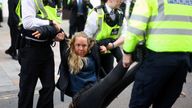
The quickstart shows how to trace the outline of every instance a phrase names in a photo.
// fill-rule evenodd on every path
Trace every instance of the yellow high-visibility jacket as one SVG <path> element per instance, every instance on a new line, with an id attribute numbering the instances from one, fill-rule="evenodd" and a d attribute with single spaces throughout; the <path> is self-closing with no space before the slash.
<path id="1" fill-rule="evenodd" d="M 45 6 L 42 1 L 43 0 L 34 0 L 34 1 L 38 7 L 39 12 L 40 11 L 38 15 L 37 13 L 37 17 L 44 19 L 53 20 L 59 23 L 61 23 L 61 16 L 57 16 L 57 6 L 55 5 L 56 6 L 51 6 L 47 5 Z M 18 16 L 20 21 L 19 24 L 20 25 L 22 24 L 21 19 L 22 15 L 21 14 L 21 0 L 19 0 L 15 11 Z"/>
<path id="2" fill-rule="evenodd" d="M 124 52 L 130 53 L 134 51 L 136 46 L 138 42 L 143 40 L 145 34 L 146 40 L 146 47 L 151 50 L 157 52 L 192 52 L 192 1 L 190 0 L 140 0 L 136 0 L 135 6 L 132 12 L 132 16 L 131 16 L 129 21 L 127 35 L 124 41 L 123 48 Z"/>

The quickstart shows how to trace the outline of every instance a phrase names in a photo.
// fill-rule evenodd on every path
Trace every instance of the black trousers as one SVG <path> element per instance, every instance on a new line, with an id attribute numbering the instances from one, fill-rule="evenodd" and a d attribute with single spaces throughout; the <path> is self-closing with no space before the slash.
<path id="1" fill-rule="evenodd" d="M 42 85 L 42 87 L 40 91 L 39 92 L 39 97 L 37 105 L 37 108 L 53 108 L 53 97 L 55 85 L 54 78 L 54 58 L 52 50 L 50 46 L 49 45 L 45 46 L 34 46 L 26 45 L 25 47 L 20 49 L 20 56 L 21 70 L 19 75 L 20 77 L 19 88 L 20 88 L 18 96 L 19 97 L 18 102 L 18 108 L 32 108 L 33 106 L 33 101 L 34 93 L 38 78 L 39 78 Z"/>
<path id="2" fill-rule="evenodd" d="M 192 53 L 190 53 L 190 65 L 189 72 L 192 72 Z"/>
<path id="3" fill-rule="evenodd" d="M 74 108 L 101 108 L 105 107 L 127 86 L 132 82 L 133 82 L 133 79 L 134 73 L 131 72 L 131 75 L 129 72 L 128 74 L 125 72 L 127 72 L 127 68 L 123 68 L 122 63 L 122 61 L 121 60 L 118 64 L 106 77 L 102 79 L 87 90 L 81 93 L 77 93 L 78 96 L 73 96 L 76 98 L 73 98 L 73 103 L 76 107 Z M 126 78 L 129 76 L 130 80 L 129 79 L 124 79 L 126 75 Z M 128 81 L 127 82 L 123 83 L 124 81 Z M 123 85 L 126 83 L 128 85 Z M 127 77 L 126 74 L 127 74 L 128 75 Z M 120 89 L 120 91 L 117 90 Z M 111 99 L 108 99 L 109 98 Z"/>
<path id="4" fill-rule="evenodd" d="M 135 82 L 133 88 L 129 107 L 132 108 L 149 108 L 152 103 L 153 107 L 154 108 L 171 108 L 171 107 L 179 96 L 182 90 L 183 84 L 185 82 L 188 68 L 189 66 L 189 54 L 185 53 L 158 53 L 148 50 L 146 54 L 146 58 L 144 59 L 143 63 L 137 72 L 135 78 Z"/>
<path id="5" fill-rule="evenodd" d="M 86 24 L 86 19 L 85 15 L 76 15 L 76 13 L 72 13 L 70 17 L 70 22 L 69 33 L 69 37 L 70 39 L 75 32 L 79 32 L 84 30 L 85 22 Z"/>
<path id="6" fill-rule="evenodd" d="M 1 8 L 0 9 L 0 22 L 3 22 L 3 12 Z"/>
<path id="7" fill-rule="evenodd" d="M 14 25 L 10 24 L 9 26 L 10 30 L 11 44 L 9 48 L 10 51 L 15 55 L 17 55 L 16 47 L 18 43 L 17 44 L 17 40 L 20 35 L 20 31 L 18 29 L 17 25 Z"/>

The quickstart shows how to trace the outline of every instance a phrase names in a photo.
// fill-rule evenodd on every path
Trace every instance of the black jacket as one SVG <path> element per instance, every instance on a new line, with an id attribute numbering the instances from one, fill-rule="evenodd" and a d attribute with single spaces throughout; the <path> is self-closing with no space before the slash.
<path id="1" fill-rule="evenodd" d="M 43 26 L 35 28 L 35 31 L 39 31 L 41 34 L 40 39 L 51 39 L 51 40 L 56 37 L 57 33 L 58 33 L 55 27 L 48 25 L 44 26 Z M 62 31 L 62 30 L 61 29 L 61 31 Z"/>
<path id="2" fill-rule="evenodd" d="M 39 40 L 50 40 L 54 39 L 59 32 L 57 32 L 56 28 L 52 26 L 48 25 L 44 25 L 46 26 L 42 26 L 34 28 L 34 30 L 30 30 L 22 29 L 23 36 L 29 36 L 33 38 L 34 38 L 36 37 L 32 36 L 32 33 L 36 32 L 34 31 L 39 31 L 41 34 L 39 38 Z M 61 32 L 64 30 L 59 31 Z"/>
<path id="3" fill-rule="evenodd" d="M 77 16 L 78 7 L 77 4 L 77 0 L 75 0 L 71 2 L 67 7 L 67 8 L 71 10 L 72 13 L 70 13 L 74 16 Z M 88 12 L 88 8 L 92 9 L 93 8 L 92 4 L 88 1 L 82 0 L 83 2 L 82 1 L 83 5 L 83 14 L 86 19 Z"/>
<path id="4" fill-rule="evenodd" d="M 69 80 L 69 75 L 70 75 L 68 63 L 69 50 L 65 50 L 67 51 L 64 51 L 61 62 L 59 68 L 59 72 L 60 76 L 57 83 L 56 82 L 56 87 L 64 94 L 68 95 L 68 96 L 72 97 L 71 91 L 69 89 L 69 84 L 68 86 Z M 100 67 L 101 67 L 100 64 L 99 51 L 98 51 L 99 49 L 97 45 L 95 45 L 91 48 L 91 52 L 90 53 L 93 57 L 96 62 L 96 70 L 97 68 L 96 74 L 98 79 L 99 79 Z M 63 49 L 68 49 L 67 46 Z"/>

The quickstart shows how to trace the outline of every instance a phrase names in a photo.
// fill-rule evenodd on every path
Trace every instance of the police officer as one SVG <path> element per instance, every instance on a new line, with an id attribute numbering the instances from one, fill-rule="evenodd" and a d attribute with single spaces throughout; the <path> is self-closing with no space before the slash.
<path id="1" fill-rule="evenodd" d="M 33 99 L 35 88 L 38 78 L 39 78 L 42 85 L 42 87 L 40 91 L 39 92 L 39 98 L 37 104 L 37 108 L 53 108 L 53 95 L 55 86 L 54 77 L 54 57 L 52 49 L 50 45 L 54 39 L 59 41 L 64 39 L 64 34 L 61 30 L 60 19 L 57 15 L 56 9 L 55 2 L 54 0 L 23 0 L 21 1 L 22 11 L 22 25 L 23 23 L 22 37 L 24 40 L 22 44 L 23 45 L 20 49 L 20 62 L 21 66 L 19 88 L 20 88 L 18 96 L 18 107 L 21 108 L 32 108 L 33 106 Z"/>
<path id="2" fill-rule="evenodd" d="M 108 44 L 107 47 L 107 49 L 113 49 L 111 48 L 116 47 L 122 45 L 124 41 L 125 35 L 123 34 L 126 34 L 128 23 L 127 22 L 131 15 L 132 11 L 133 8 L 136 0 L 123 0 L 123 1 L 120 6 L 121 10 L 122 9 L 124 17 L 123 23 L 121 28 L 121 32 L 120 35 L 121 35 L 117 40 L 113 42 Z"/>
<path id="3" fill-rule="evenodd" d="M 92 10 L 87 19 L 87 20 L 84 31 L 88 36 L 93 37 L 97 40 L 98 43 L 103 41 L 107 39 L 112 39 L 110 40 L 115 41 L 119 36 L 120 27 L 121 27 L 123 19 L 123 13 L 119 8 L 119 7 L 122 2 L 121 0 L 107 0 L 105 4 L 97 7 Z M 106 53 L 104 54 L 100 54 L 101 56 L 101 64 L 104 69 L 106 73 L 109 73 L 113 67 L 114 59 L 112 54 L 110 53 Z M 119 47 L 113 54 L 115 54 L 118 59 L 118 61 L 121 59 L 122 53 Z M 101 49 L 102 47 L 101 51 L 105 52 L 105 48 L 104 50 L 102 45 Z M 109 44 L 104 45 L 105 46 Z M 103 77 L 102 75 L 101 77 Z"/>
<path id="4" fill-rule="evenodd" d="M 148 0 L 136 0 L 135 6 L 133 9 L 131 17 L 130 17 L 128 29 L 125 40 L 123 45 L 123 49 L 125 53 L 123 57 L 123 63 L 125 67 L 132 62 L 131 54 L 135 49 L 138 42 L 146 40 L 146 45 L 145 43 L 146 50 L 146 54 L 144 60 L 137 73 L 136 73 L 134 86 L 133 86 L 131 98 L 129 106 L 131 108 L 149 108 L 151 104 L 155 108 L 171 108 L 171 107 L 179 96 L 182 90 L 183 83 L 185 82 L 188 69 L 190 65 L 189 59 L 189 55 L 192 51 L 192 28 L 191 30 L 192 23 L 190 19 L 192 18 L 192 3 L 185 0 Z"/>

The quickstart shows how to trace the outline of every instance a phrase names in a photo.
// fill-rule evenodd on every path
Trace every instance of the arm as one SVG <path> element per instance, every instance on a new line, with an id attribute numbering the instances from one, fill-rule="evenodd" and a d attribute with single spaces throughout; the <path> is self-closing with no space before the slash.
<path id="1" fill-rule="evenodd" d="M 85 26 L 84 32 L 90 37 L 93 38 L 96 33 L 98 29 L 97 20 L 97 14 L 93 9 L 92 11 L 88 16 Z"/>
<path id="2" fill-rule="evenodd" d="M 63 30 L 61 29 L 58 33 L 57 30 L 55 27 L 48 25 L 45 26 L 35 27 L 35 29 L 34 27 L 35 31 L 32 35 L 37 38 L 40 39 L 47 39 L 51 40 L 55 38 L 56 39 L 57 37 L 58 39 L 60 35 L 59 35 L 61 32 L 64 36 L 61 36 L 61 40 L 65 39 L 64 38 L 65 35 L 66 36 Z M 60 39 L 59 40 L 60 42 Z"/>
<path id="3" fill-rule="evenodd" d="M 135 5 L 134 9 L 133 7 L 132 15 L 129 20 L 129 24 L 127 28 L 126 34 L 123 46 L 123 50 L 125 54 L 124 53 L 123 59 L 123 63 L 124 67 L 131 63 L 132 59 L 130 54 L 134 51 L 136 47 L 139 42 L 140 41 L 144 40 L 144 35 L 147 28 L 147 24 L 149 19 L 150 19 L 151 13 L 150 7 L 148 1 L 144 0 L 139 0 L 141 1 L 136 1 Z M 140 17 L 136 19 L 135 19 L 134 16 Z"/>
<path id="4" fill-rule="evenodd" d="M 119 37 L 116 41 L 110 42 L 107 44 L 107 49 L 109 49 L 109 50 L 117 47 L 123 44 L 124 40 L 124 36 Z"/>
<path id="5" fill-rule="evenodd" d="M 62 56 L 61 62 L 59 66 L 59 71 L 58 69 L 60 76 L 56 84 L 56 87 L 63 92 L 67 93 L 66 92 L 67 86 L 68 86 L 69 76 L 69 70 L 68 72 L 69 68 L 67 63 L 68 53 L 64 53 L 66 54 Z"/>
<path id="6" fill-rule="evenodd" d="M 24 29 L 30 30 L 34 30 L 35 27 L 38 27 L 46 25 L 50 25 L 54 26 L 57 30 L 58 31 L 60 31 L 61 27 L 61 25 L 55 21 L 42 19 L 36 17 L 38 10 L 39 12 L 38 8 L 35 3 L 34 0 L 21 0 L 21 4 L 22 8 L 21 6 L 22 12 L 22 20 Z"/>
<path id="7" fill-rule="evenodd" d="M 96 43 L 91 49 L 91 55 L 93 55 L 93 57 L 96 63 L 96 68 L 97 66 L 96 70 L 97 68 L 96 75 L 99 80 L 99 76 L 101 73 L 101 66 L 99 52 L 100 48 L 99 47 Z"/>
<path id="8" fill-rule="evenodd" d="M 149 3 L 146 3 L 149 1 L 141 0 L 140 2 L 136 1 L 135 6 L 132 12 L 132 16 L 130 18 L 128 22 L 129 23 L 127 29 L 126 31 L 125 29 L 124 35 L 125 33 L 125 38 L 124 42 L 123 47 L 124 52 L 128 53 L 132 53 L 135 49 L 135 48 L 139 42 L 144 40 L 144 35 L 146 31 L 148 23 L 148 21 L 150 18 L 151 14 L 151 10 L 150 10 L 151 8 Z"/>
<path id="9" fill-rule="evenodd" d="M 104 39 L 97 41 L 97 43 L 99 46 L 103 45 L 107 47 L 109 43 L 113 43 L 115 40 L 111 38 L 107 38 L 109 39 Z"/>
<path id="10" fill-rule="evenodd" d="M 45 26 L 36 27 L 34 28 L 36 32 L 35 31 L 32 35 L 36 37 L 37 38 L 42 39 L 44 39 L 53 38 L 51 39 L 55 38 L 56 34 L 57 36 L 57 29 L 56 31 L 55 27 L 49 25 L 45 25 Z"/>
<path id="11" fill-rule="evenodd" d="M 35 0 L 21 0 L 22 8 L 22 18 L 23 26 L 24 28 L 29 30 L 33 30 L 34 27 L 44 26 L 45 25 L 49 25 L 49 20 L 45 20 L 37 18 L 36 19 L 37 7 L 34 1 Z"/>
<path id="12" fill-rule="evenodd" d="M 119 46 L 123 44 L 125 37 L 127 34 L 127 28 L 128 24 L 127 19 L 124 18 L 122 26 L 119 34 L 120 36 L 117 40 L 109 43 L 107 47 L 107 49 L 111 49 Z"/>

